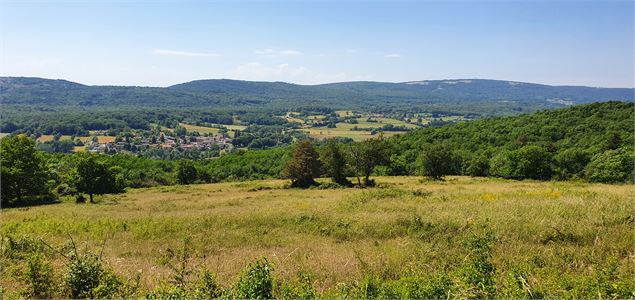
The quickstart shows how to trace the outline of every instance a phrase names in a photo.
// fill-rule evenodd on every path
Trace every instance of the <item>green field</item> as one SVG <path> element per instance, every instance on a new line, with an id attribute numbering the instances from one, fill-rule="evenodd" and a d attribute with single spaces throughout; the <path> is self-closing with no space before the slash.
<path id="1" fill-rule="evenodd" d="M 597 298 L 628 297 L 633 289 L 634 253 L 632 185 L 610 185 L 573 182 L 525 182 L 452 176 L 441 182 L 424 181 L 419 177 L 377 177 L 379 187 L 367 189 L 284 189 L 287 181 L 275 180 L 133 189 L 124 194 L 97 196 L 98 204 L 75 204 L 69 199 L 59 204 L 3 210 L 0 231 L 3 237 L 42 239 L 55 247 L 69 243 L 69 234 L 81 248 L 98 249 L 105 240 L 104 258 L 116 273 L 128 278 L 141 274 L 141 291 L 148 291 L 167 278 L 168 270 L 157 262 L 167 248 L 178 248 L 184 238 L 189 238 L 194 255 L 190 265 L 197 269 L 206 264 L 224 288 L 231 288 L 241 270 L 249 263 L 264 255 L 273 264 L 275 282 L 291 282 L 300 271 L 309 274 L 319 296 L 331 298 L 391 295 L 402 298 L 411 278 L 448 277 L 446 294 L 453 298 L 467 297 L 478 288 L 470 285 L 470 275 L 478 259 L 473 249 L 475 237 L 491 236 L 485 258 L 493 266 L 491 287 L 499 297 Z M 26 287 L 20 275 L 26 264 L 25 260 L 2 257 L 0 283 L 7 298 L 15 297 Z M 61 279 L 65 269 L 60 256 L 45 252 Z"/>
<path id="2" fill-rule="evenodd" d="M 351 138 L 355 141 L 360 141 L 375 137 L 378 135 L 372 135 L 370 131 L 362 130 L 352 130 L 355 126 L 358 128 L 380 128 L 385 125 L 390 124 L 409 127 L 407 128 L 417 128 L 416 125 L 406 123 L 398 120 L 387 118 L 374 118 L 378 122 L 367 122 L 368 117 L 357 118 L 358 124 L 345 123 L 341 122 L 336 124 L 336 128 L 325 128 L 327 127 L 302 129 L 302 131 L 307 132 L 312 137 L 322 139 L 341 137 Z M 388 137 L 404 133 L 406 132 L 394 131 L 383 132 L 385 137 Z"/>
<path id="3" fill-rule="evenodd" d="M 338 128 L 319 128 L 301 129 L 301 131 L 308 133 L 311 137 L 319 139 L 326 139 L 339 137 L 350 138 L 356 141 L 361 141 L 369 139 L 379 135 L 372 135 L 370 131 L 353 131 L 344 126 L 340 129 L 339 126 L 344 123 L 337 123 Z M 384 132 L 384 137 L 388 137 L 405 132 Z"/>
<path id="4" fill-rule="evenodd" d="M 187 129 L 185 130 L 192 131 L 197 131 L 200 133 L 217 133 L 219 130 L 219 128 L 210 127 L 206 126 L 200 126 L 182 123 L 179 124 L 185 128 Z M 247 126 L 241 125 L 233 125 L 215 124 L 211 124 L 214 125 L 226 127 L 229 130 L 243 130 L 247 128 Z"/>

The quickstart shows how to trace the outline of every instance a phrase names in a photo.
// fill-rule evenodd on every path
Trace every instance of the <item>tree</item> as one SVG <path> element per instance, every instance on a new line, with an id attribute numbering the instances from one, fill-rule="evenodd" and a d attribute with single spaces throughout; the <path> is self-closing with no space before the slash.
<path id="1" fill-rule="evenodd" d="M 292 180 L 291 187 L 301 187 L 303 188 L 318 184 L 313 180 L 320 175 L 321 164 L 318 158 L 318 154 L 309 140 L 304 140 L 297 143 L 293 151 L 292 158 L 285 167 L 284 171 L 284 175 L 288 178 Z"/>
<path id="2" fill-rule="evenodd" d="M 487 156 L 483 154 L 474 156 L 466 162 L 465 173 L 467 175 L 475 177 L 480 176 L 485 177 L 483 176 L 488 176 L 489 170 L 489 160 Z"/>
<path id="3" fill-rule="evenodd" d="M 455 173 L 455 160 L 453 152 L 451 148 L 441 145 L 432 145 L 423 150 L 421 155 L 419 161 L 423 175 L 440 181 L 445 175 L 449 175 Z"/>
<path id="4" fill-rule="evenodd" d="M 557 171 L 559 179 L 578 178 L 582 178 L 584 175 L 584 168 L 586 167 L 590 160 L 589 154 L 585 151 L 577 148 L 570 148 L 560 152 L 555 156 L 555 160 L 557 167 Z"/>
<path id="5" fill-rule="evenodd" d="M 589 181 L 610 183 L 617 182 L 633 182 L 634 178 L 634 165 L 635 155 L 632 149 L 620 148 L 616 150 L 608 150 L 602 153 L 595 155 L 584 171 L 585 176 Z"/>
<path id="6" fill-rule="evenodd" d="M 491 159 L 490 164 L 490 175 L 512 179 L 538 179 L 545 180 L 550 179 L 553 174 L 553 160 L 551 154 L 541 147 L 533 145 L 529 145 L 513 151 L 502 151 Z"/>
<path id="7" fill-rule="evenodd" d="M 89 195 L 91 203 L 94 203 L 93 195 L 95 194 L 99 195 L 109 193 L 115 193 L 119 192 L 124 188 L 117 178 L 116 169 L 110 167 L 104 162 L 98 160 L 98 155 L 87 153 L 80 153 L 78 156 L 76 172 L 77 176 L 75 185 L 78 191 Z"/>
<path id="8" fill-rule="evenodd" d="M 14 135 L 0 139 L 0 180 L 2 205 L 9 206 L 19 204 L 28 197 L 30 198 L 48 193 L 47 181 L 50 177 L 45 158 L 43 153 L 35 148 L 35 142 L 24 135 Z"/>
<path id="9" fill-rule="evenodd" d="M 370 139 L 351 146 L 350 151 L 353 161 L 353 167 L 357 177 L 358 185 L 361 186 L 360 176 L 364 176 L 364 186 L 374 186 L 374 181 L 370 180 L 370 176 L 375 167 L 389 163 L 389 151 L 388 144 L 383 140 L 383 136 L 380 135 L 379 137 Z"/>
<path id="10" fill-rule="evenodd" d="M 534 179 L 546 180 L 550 179 L 553 174 L 553 162 L 552 155 L 543 148 L 538 146 L 531 145 L 520 148 L 517 152 L 517 173 L 521 179 L 525 178 Z"/>
<path id="11" fill-rule="evenodd" d="M 330 140 L 326 145 L 323 151 L 322 151 L 320 160 L 322 161 L 324 170 L 326 174 L 330 177 L 333 182 L 345 186 L 351 186 L 352 184 L 346 177 L 345 173 L 346 165 L 346 159 L 344 153 L 340 149 L 338 145 L 334 140 Z"/>
<path id="12" fill-rule="evenodd" d="M 197 179 L 197 171 L 192 161 L 190 160 L 180 160 L 177 165 L 177 179 L 180 184 L 189 184 L 194 183 Z"/>

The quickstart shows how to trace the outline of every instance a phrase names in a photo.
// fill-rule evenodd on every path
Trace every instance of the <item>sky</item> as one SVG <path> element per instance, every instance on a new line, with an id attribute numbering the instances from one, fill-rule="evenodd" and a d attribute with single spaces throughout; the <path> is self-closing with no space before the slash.
<path id="1" fill-rule="evenodd" d="M 633 19 L 634 1 L 448 1 L 444 2 L 422 1 L 230 1 L 0 1 L 0 76 L 23 76 L 62 79 L 93 85 L 167 86 L 192 80 L 220 78 L 267 81 L 282 81 L 303 84 L 366 80 L 396 82 L 441 79 L 495 79 L 561 85 L 579 85 L 609 87 L 634 87 Z"/>

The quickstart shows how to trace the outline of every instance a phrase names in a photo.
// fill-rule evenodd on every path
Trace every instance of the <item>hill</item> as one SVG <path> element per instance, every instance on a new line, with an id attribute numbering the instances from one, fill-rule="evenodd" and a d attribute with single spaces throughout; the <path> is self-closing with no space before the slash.
<path id="1" fill-rule="evenodd" d="M 286 109 L 305 106 L 324 106 L 336 109 L 352 109 L 369 111 L 386 110 L 409 111 L 421 110 L 492 115 L 508 114 L 545 108 L 565 107 L 569 105 L 611 100 L 634 101 L 634 89 L 620 88 L 601 88 L 566 86 L 554 86 L 506 81 L 471 79 L 418 81 L 399 83 L 371 82 L 351 82 L 315 85 L 301 85 L 278 82 L 259 82 L 222 79 L 216 80 L 199 80 L 163 88 L 153 87 L 107 86 L 88 86 L 61 80 L 53 80 L 38 78 L 0 77 L 0 101 L 5 105 L 34 105 L 54 108 L 62 106 L 79 107 L 86 109 L 95 108 L 129 107 L 198 108 L 247 108 Z"/>

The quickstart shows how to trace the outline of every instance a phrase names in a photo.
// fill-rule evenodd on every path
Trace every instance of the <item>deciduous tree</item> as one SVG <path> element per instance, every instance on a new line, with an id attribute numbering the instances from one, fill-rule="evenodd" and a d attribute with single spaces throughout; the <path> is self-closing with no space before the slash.
<path id="1" fill-rule="evenodd" d="M 8 206 L 22 203 L 25 200 L 48 193 L 47 181 L 50 177 L 46 163 L 45 157 L 43 153 L 35 148 L 35 142 L 24 135 L 14 135 L 0 139 L 0 179 L 2 206 Z"/>
<path id="2" fill-rule="evenodd" d="M 345 173 L 346 171 L 346 159 L 345 155 L 341 150 L 336 141 L 330 140 L 326 145 L 321 154 L 320 159 L 322 161 L 324 170 L 326 174 L 331 178 L 333 182 L 345 186 L 351 186 L 352 184 L 346 177 Z"/>
<path id="3" fill-rule="evenodd" d="M 304 140 L 297 143 L 292 154 L 292 158 L 285 167 L 284 174 L 286 177 L 292 180 L 291 187 L 308 187 L 312 185 L 316 185 L 314 178 L 319 177 L 320 173 L 321 165 L 318 154 L 309 140 Z"/>
<path id="4" fill-rule="evenodd" d="M 90 202 L 94 203 L 93 195 L 95 194 L 99 195 L 109 193 L 116 193 L 122 191 L 122 185 L 118 182 L 115 169 L 109 167 L 105 162 L 98 160 L 98 155 L 87 153 L 78 154 L 77 163 L 77 170 L 76 187 L 79 192 L 87 193 L 90 198 Z"/>

